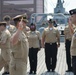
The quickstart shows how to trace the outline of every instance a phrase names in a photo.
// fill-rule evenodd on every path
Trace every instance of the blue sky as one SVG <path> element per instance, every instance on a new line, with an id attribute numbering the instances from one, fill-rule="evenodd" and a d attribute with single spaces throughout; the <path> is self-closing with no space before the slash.
<path id="1" fill-rule="evenodd" d="M 76 0 L 64 0 L 64 2 L 63 6 L 64 6 L 66 12 L 69 12 L 70 9 L 72 9 L 76 8 Z M 48 0 L 49 4 L 48 5 L 48 12 L 51 13 L 49 12 L 53 13 L 55 11 L 53 9 L 55 8 L 57 1 L 58 0 Z M 50 12 L 49 10 L 50 8 Z M 63 0 L 62 0 L 62 1 L 63 1 Z"/>

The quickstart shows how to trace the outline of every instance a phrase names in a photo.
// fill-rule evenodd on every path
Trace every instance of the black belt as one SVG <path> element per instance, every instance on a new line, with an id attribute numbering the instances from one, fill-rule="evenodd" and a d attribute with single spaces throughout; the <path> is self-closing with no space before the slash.
<path id="1" fill-rule="evenodd" d="M 72 41 L 70 39 L 66 39 L 66 41 Z"/>
<path id="2" fill-rule="evenodd" d="M 50 44 L 51 45 L 56 44 L 56 42 L 52 43 L 52 42 L 48 43 L 44 43 L 46 44 Z"/>

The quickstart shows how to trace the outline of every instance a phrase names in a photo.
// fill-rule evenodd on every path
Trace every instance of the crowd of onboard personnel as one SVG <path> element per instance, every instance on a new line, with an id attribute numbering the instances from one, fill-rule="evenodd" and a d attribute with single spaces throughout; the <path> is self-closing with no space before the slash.
<path id="1" fill-rule="evenodd" d="M 57 61 L 57 55 L 58 49 L 60 46 L 60 34 L 57 28 L 58 27 L 54 27 L 54 23 L 53 19 L 50 18 L 48 21 L 48 25 L 43 31 L 42 36 L 41 36 L 39 31 L 37 30 L 36 25 L 35 23 L 30 23 L 29 27 L 28 25 L 27 27 L 28 22 L 29 22 L 27 18 L 27 14 L 20 14 L 22 15 L 18 15 L 12 18 L 13 22 L 14 20 L 14 25 L 11 24 L 11 17 L 9 15 L 5 15 L 3 18 L 3 21 L 0 22 L 0 47 L 1 51 L 0 58 L 0 69 L 1 71 L 4 66 L 4 71 L 2 75 L 8 75 L 6 74 L 13 75 L 27 75 L 27 63 L 28 63 L 27 59 L 29 56 L 29 61 L 30 69 L 29 74 L 37 74 L 37 58 L 38 58 L 37 56 L 38 52 L 42 49 L 40 48 L 44 48 L 45 56 L 45 62 L 47 70 L 47 72 L 55 72 L 56 65 Z M 66 72 L 72 72 L 76 75 L 76 9 L 73 9 L 69 11 L 70 15 L 68 22 L 68 26 L 67 24 L 64 30 L 65 45 L 66 55 L 66 61 L 68 69 L 67 68 Z"/>

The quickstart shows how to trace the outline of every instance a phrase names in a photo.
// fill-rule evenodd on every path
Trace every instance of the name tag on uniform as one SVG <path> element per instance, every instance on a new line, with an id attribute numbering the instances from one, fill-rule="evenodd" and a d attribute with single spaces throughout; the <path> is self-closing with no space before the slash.
<path id="1" fill-rule="evenodd" d="M 53 28 L 50 28 L 50 30 L 53 30 Z"/>
<path id="2" fill-rule="evenodd" d="M 33 35 L 35 32 L 32 32 Z"/>

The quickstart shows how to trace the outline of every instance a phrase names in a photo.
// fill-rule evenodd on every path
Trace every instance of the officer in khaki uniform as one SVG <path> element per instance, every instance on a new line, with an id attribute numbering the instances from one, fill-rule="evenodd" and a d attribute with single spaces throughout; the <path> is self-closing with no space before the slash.
<path id="1" fill-rule="evenodd" d="M 7 15 L 3 17 L 3 19 L 7 24 L 6 23 L 6 28 L 10 31 L 11 35 L 16 31 L 16 27 L 15 26 L 10 24 L 11 18 L 9 15 Z"/>
<path id="2" fill-rule="evenodd" d="M 0 61 L 0 71 L 2 68 L 3 67 L 6 65 L 8 66 L 3 69 L 5 69 L 3 74 L 1 75 L 9 74 L 9 69 L 10 55 L 10 40 L 11 34 L 10 33 L 6 28 L 6 22 L 0 22 L 0 33 L 1 31 L 0 40 L 0 46 L 1 50 Z"/>
<path id="3" fill-rule="evenodd" d="M 36 74 L 37 68 L 37 54 L 40 48 L 40 40 L 41 40 L 40 36 L 40 32 L 36 30 L 36 25 L 32 23 L 31 23 L 30 27 L 30 31 L 26 34 L 29 34 L 27 36 L 29 43 L 29 55 L 30 69 L 30 74 L 34 73 L 35 74 Z"/>
<path id="4" fill-rule="evenodd" d="M 42 47 L 46 48 L 45 49 L 45 61 L 48 72 L 50 72 L 50 70 L 51 68 L 53 73 L 54 71 L 56 66 L 57 58 L 57 52 L 58 48 L 60 45 L 60 35 L 58 29 L 53 26 L 53 20 L 51 19 L 49 19 L 48 24 L 49 22 L 49 26 L 48 27 L 44 29 L 42 36 Z M 44 47 L 44 45 L 45 45 L 45 46 Z"/>
<path id="5" fill-rule="evenodd" d="M 15 26 L 10 24 L 11 18 L 9 15 L 5 15 L 3 18 L 3 19 L 6 23 L 6 28 L 10 31 L 11 35 L 16 31 L 16 27 Z M 6 64 L 4 67 L 5 72 L 8 68 L 9 66 Z M 5 69 L 6 67 L 7 69 Z"/>
<path id="6" fill-rule="evenodd" d="M 28 45 L 28 41 L 26 36 L 23 31 L 23 29 L 24 25 L 25 25 L 23 21 L 26 21 L 27 23 L 27 19 L 25 19 L 22 17 L 20 17 L 19 15 L 13 18 L 15 25 L 17 29 L 17 30 L 12 36 L 10 40 L 11 40 L 11 54 L 10 67 L 10 75 L 28 75 L 26 74 L 27 70 L 27 63 L 28 49 L 29 49 Z"/>
<path id="7" fill-rule="evenodd" d="M 67 25 L 64 30 L 64 36 L 65 34 L 64 38 L 65 36 L 65 42 L 66 54 L 66 60 L 68 68 L 69 69 L 65 72 L 73 71 L 72 70 L 71 58 L 70 49 L 71 44 L 72 34 L 71 36 L 69 25 Z"/>
<path id="8" fill-rule="evenodd" d="M 69 22 L 70 32 L 71 30 L 72 36 L 71 49 L 72 62 L 72 64 L 74 75 L 76 75 L 76 28 L 74 31 L 73 27 L 73 23 L 76 27 L 76 9 L 73 9 L 69 11 L 69 12 L 71 16 Z"/>

